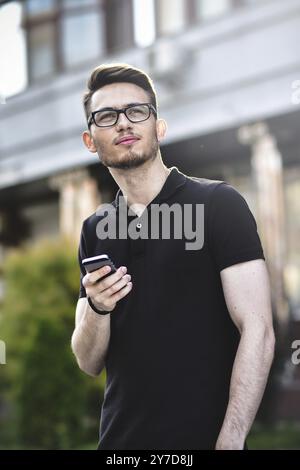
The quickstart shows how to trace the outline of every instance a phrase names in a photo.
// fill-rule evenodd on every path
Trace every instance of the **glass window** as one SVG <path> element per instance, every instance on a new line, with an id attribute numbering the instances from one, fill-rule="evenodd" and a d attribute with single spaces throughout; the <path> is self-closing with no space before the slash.
<path id="1" fill-rule="evenodd" d="M 157 0 L 156 3 L 157 17 L 157 21 L 159 33 L 163 35 L 175 33 L 182 30 L 186 24 L 186 0 Z"/>
<path id="2" fill-rule="evenodd" d="M 203 20 L 218 16 L 223 14 L 230 10 L 232 6 L 232 0 L 220 0 L 216 1 L 208 0 L 196 0 L 196 17 Z"/>
<path id="3" fill-rule="evenodd" d="M 56 71 L 55 48 L 55 28 L 53 23 L 44 23 L 31 28 L 28 33 L 28 38 L 30 54 L 30 72 L 32 80 L 43 78 L 52 74 Z"/>
<path id="4" fill-rule="evenodd" d="M 55 6 L 56 1 L 54 0 L 27 0 L 26 3 L 26 9 L 29 15 L 34 14 L 35 14 L 47 12 L 52 10 Z"/>
<path id="5" fill-rule="evenodd" d="M 104 50 L 104 39 L 103 34 L 104 30 L 103 17 L 97 11 L 75 15 L 71 15 L 65 16 L 62 20 L 62 47 L 64 64 L 68 67 L 93 59 L 101 55 Z"/>

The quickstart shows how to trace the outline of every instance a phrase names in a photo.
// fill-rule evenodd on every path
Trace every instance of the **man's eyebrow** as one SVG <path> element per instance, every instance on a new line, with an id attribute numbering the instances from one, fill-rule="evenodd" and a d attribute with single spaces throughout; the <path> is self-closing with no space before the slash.
<path id="1" fill-rule="evenodd" d="M 129 106 L 133 106 L 143 104 L 140 102 L 132 102 L 130 103 L 125 104 L 121 107 L 123 108 L 116 107 L 118 106 L 109 106 L 111 107 L 107 106 L 102 108 L 97 109 L 96 111 L 112 110 L 121 109 L 125 108 Z"/>

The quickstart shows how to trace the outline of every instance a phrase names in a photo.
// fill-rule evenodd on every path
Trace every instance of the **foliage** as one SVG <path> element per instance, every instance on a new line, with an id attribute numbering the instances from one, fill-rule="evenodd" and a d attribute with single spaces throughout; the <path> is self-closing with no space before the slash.
<path id="1" fill-rule="evenodd" d="M 285 421 L 272 426 L 260 425 L 259 423 L 255 423 L 252 430 L 247 439 L 248 446 L 250 450 L 293 450 L 300 449 L 300 423 Z"/>
<path id="2" fill-rule="evenodd" d="M 79 285 L 79 271 L 77 263 L 77 249 L 67 240 L 45 241 L 33 246 L 17 250 L 7 257 L 4 268 L 5 294 L 0 317 L 0 338 L 6 342 L 7 356 L 7 365 L 1 366 L 0 397 L 0 445 L 50 449 L 72 448 L 95 439 L 98 435 L 98 427 L 105 380 L 105 373 L 98 379 L 87 376 L 79 369 L 71 349 L 71 338 L 74 327 L 74 317 Z"/>

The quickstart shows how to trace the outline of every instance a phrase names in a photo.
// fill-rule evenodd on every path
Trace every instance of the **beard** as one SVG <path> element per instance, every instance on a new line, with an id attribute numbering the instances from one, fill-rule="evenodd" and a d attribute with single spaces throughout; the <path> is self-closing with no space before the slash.
<path id="1" fill-rule="evenodd" d="M 155 160 L 158 154 L 159 146 L 158 140 L 154 139 L 152 144 L 148 151 L 144 152 L 137 152 L 130 149 L 118 160 L 106 153 L 101 151 L 101 148 L 97 149 L 100 161 L 104 166 L 111 168 L 124 169 L 128 169 L 137 168 L 141 166 L 148 161 Z"/>

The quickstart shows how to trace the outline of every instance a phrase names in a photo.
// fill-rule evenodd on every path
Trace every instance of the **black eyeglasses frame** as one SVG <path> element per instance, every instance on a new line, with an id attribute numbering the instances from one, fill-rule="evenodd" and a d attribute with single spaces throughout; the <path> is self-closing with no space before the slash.
<path id="1" fill-rule="evenodd" d="M 120 113 L 124 113 L 126 117 L 130 122 L 135 123 L 143 122 L 149 119 L 152 111 L 156 118 L 157 116 L 157 111 L 154 106 L 150 103 L 135 103 L 121 109 L 117 109 L 109 107 L 93 111 L 90 116 L 88 120 L 88 126 L 89 128 L 93 122 L 97 127 L 101 128 L 112 127 L 116 125 L 118 121 Z M 126 111 L 131 108 L 139 106 L 146 106 L 144 105 L 148 106 L 149 112 L 149 114 L 147 118 L 140 121 L 132 121 L 127 115 Z M 94 117 L 96 114 L 105 111 L 113 111 L 117 113 L 116 120 L 114 124 L 105 125 L 105 126 L 98 126 Z"/>

